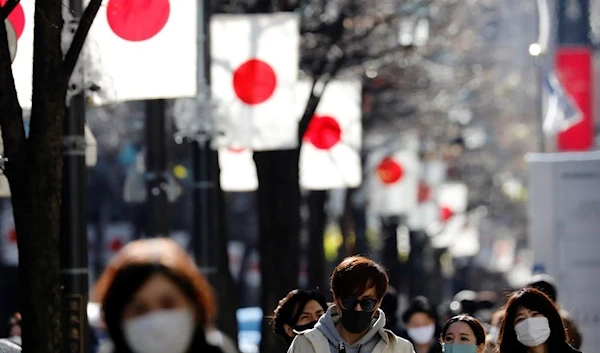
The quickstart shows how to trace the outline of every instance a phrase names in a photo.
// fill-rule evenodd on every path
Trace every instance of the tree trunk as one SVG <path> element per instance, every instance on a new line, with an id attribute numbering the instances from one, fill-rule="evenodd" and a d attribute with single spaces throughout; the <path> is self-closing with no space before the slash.
<path id="1" fill-rule="evenodd" d="M 253 153 L 259 180 L 258 199 L 260 242 L 262 289 L 262 308 L 265 316 L 270 315 L 277 305 L 279 300 L 291 290 L 296 288 L 298 284 L 299 261 L 300 195 L 298 176 L 299 149 L 283 150 Z M 278 352 L 285 351 L 285 347 L 265 321 L 262 326 L 261 352 Z"/>
<path id="2" fill-rule="evenodd" d="M 324 210 L 326 199 L 326 191 L 319 191 L 310 191 L 307 198 L 309 212 L 308 227 L 308 234 L 309 238 L 308 247 L 308 277 L 309 289 L 318 288 L 326 295 L 329 287 L 327 284 L 325 270 L 324 235 L 326 218 Z"/>
<path id="3" fill-rule="evenodd" d="M 24 159 L 12 161 L 16 164 L 8 167 L 7 174 L 11 187 L 13 208 L 19 248 L 19 275 L 22 279 L 21 286 L 23 325 L 23 350 L 29 352 L 60 352 L 62 343 L 61 324 L 61 297 L 59 263 L 59 233 L 62 169 L 63 160 L 62 156 L 63 122 L 65 114 L 66 76 L 63 68 L 61 47 L 62 13 L 63 4 L 59 1 L 37 1 L 36 6 L 34 37 L 33 96 L 29 138 L 24 147 Z"/>
<path id="4" fill-rule="evenodd" d="M 229 268 L 229 262 L 227 249 L 228 245 L 225 211 L 225 204 L 224 193 L 220 186 L 218 159 L 215 151 L 213 161 L 214 165 L 213 170 L 217 173 L 214 179 L 217 184 L 216 190 L 216 204 L 218 218 L 216 222 L 215 236 L 217 237 L 216 243 L 218 252 L 217 261 L 217 273 L 210 276 L 210 281 L 217 295 L 217 315 L 216 322 L 217 328 L 232 339 L 237 346 L 238 338 L 238 330 L 236 313 L 239 306 L 235 281 L 234 281 Z"/>

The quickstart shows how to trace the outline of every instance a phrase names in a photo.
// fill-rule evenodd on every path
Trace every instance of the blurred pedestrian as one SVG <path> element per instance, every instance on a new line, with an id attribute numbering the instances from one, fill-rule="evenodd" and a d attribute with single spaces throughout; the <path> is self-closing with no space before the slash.
<path id="1" fill-rule="evenodd" d="M 4 337 L 6 337 L 12 342 L 20 346 L 22 346 L 21 326 L 22 322 L 22 318 L 20 313 L 16 312 L 10 319 Z"/>
<path id="2" fill-rule="evenodd" d="M 474 317 L 467 315 L 458 315 L 447 321 L 442 330 L 441 335 L 441 339 L 443 343 L 443 349 L 444 353 L 483 353 L 485 349 L 486 332 L 482 323 Z"/>
<path id="3" fill-rule="evenodd" d="M 439 329 L 437 321 L 437 316 L 435 310 L 431 305 L 426 297 L 420 296 L 414 298 L 402 316 L 402 320 L 406 329 L 405 333 L 400 336 L 408 339 L 414 345 L 416 353 L 442 353 L 442 347 L 439 341 Z"/>
<path id="4" fill-rule="evenodd" d="M 327 309 L 327 303 L 324 294 L 315 290 L 309 290 L 296 289 L 289 292 L 284 298 L 280 300 L 278 305 L 270 319 L 273 330 L 279 336 L 286 342 L 288 347 L 292 342 L 297 332 L 301 332 L 313 328 L 320 317 L 324 314 Z"/>
<path id="5" fill-rule="evenodd" d="M 498 336 L 502 319 L 504 315 L 504 309 L 500 309 L 493 314 L 487 336 L 486 337 L 486 353 L 493 353 L 497 352 L 497 347 Z"/>
<path id="6" fill-rule="evenodd" d="M 380 308 L 384 312 L 386 319 L 386 323 L 384 328 L 388 329 L 397 335 L 401 335 L 403 331 L 399 324 L 398 315 L 398 296 L 396 291 L 393 287 L 389 287 L 385 294 L 382 300 Z"/>
<path id="7" fill-rule="evenodd" d="M 102 304 L 103 317 L 112 343 L 112 352 L 117 353 L 177 353 L 200 352 L 221 353 L 220 349 L 207 343 L 205 331 L 212 321 L 215 313 L 215 303 L 212 289 L 186 252 L 173 241 L 166 238 L 133 241 L 127 245 L 113 258 L 96 284 L 93 295 L 95 301 Z"/>
<path id="8" fill-rule="evenodd" d="M 513 293 L 507 303 L 498 338 L 499 353 L 574 353 L 579 352 L 569 344 L 569 339 L 557 307 L 551 299 L 544 293 L 534 288 L 524 288 Z"/>
<path id="9" fill-rule="evenodd" d="M 287 353 L 410 353 L 415 352 L 410 342 L 397 336 L 389 330 L 384 329 L 385 323 L 385 314 L 380 308 L 383 297 L 387 290 L 389 281 L 387 271 L 379 264 L 362 256 L 353 256 L 345 259 L 334 269 L 330 281 L 330 285 L 334 300 L 334 305 L 330 306 L 325 314 L 319 320 L 314 329 L 308 330 L 298 334 Z"/>
<path id="10" fill-rule="evenodd" d="M 544 293 L 557 305 L 559 312 L 569 336 L 571 345 L 577 349 L 581 348 L 583 336 L 578 326 L 569 313 L 557 303 L 557 289 L 553 278 L 546 274 L 540 274 L 534 276 L 527 287 L 536 288 Z"/>

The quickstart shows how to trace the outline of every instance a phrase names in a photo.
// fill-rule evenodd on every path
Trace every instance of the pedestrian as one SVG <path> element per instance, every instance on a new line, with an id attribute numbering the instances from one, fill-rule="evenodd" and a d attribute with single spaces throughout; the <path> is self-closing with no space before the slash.
<path id="1" fill-rule="evenodd" d="M 354 256 L 344 259 L 334 270 L 330 279 L 330 288 L 333 294 L 334 303 L 320 319 L 313 329 L 302 332 L 297 335 L 287 353 L 414 353 L 412 345 L 409 341 L 399 337 L 385 328 L 385 314 L 380 308 L 382 299 L 387 290 L 389 281 L 387 272 L 381 265 L 367 258 L 359 256 Z"/>
<path id="2" fill-rule="evenodd" d="M 399 324 L 398 315 L 398 295 L 395 289 L 389 286 L 382 300 L 380 308 L 384 312 L 386 319 L 386 323 L 385 328 L 390 330 L 395 334 L 404 338 L 406 338 L 401 335 L 403 331 Z"/>
<path id="3" fill-rule="evenodd" d="M 300 289 L 296 289 L 291 291 L 280 301 L 271 318 L 271 324 L 274 332 L 284 340 L 289 348 L 297 332 L 301 332 L 310 329 L 312 329 L 327 309 L 327 302 L 325 296 L 321 292 L 314 290 L 309 291 Z"/>
<path id="4" fill-rule="evenodd" d="M 569 339 L 558 309 L 552 300 L 545 293 L 533 288 L 524 288 L 513 293 L 509 298 L 502 321 L 498 339 L 499 353 L 577 353 L 578 351 L 569 344 Z"/>
<path id="5" fill-rule="evenodd" d="M 581 348 L 583 338 L 580 329 L 567 310 L 558 305 L 557 298 L 558 295 L 554 279 L 550 276 L 546 274 L 538 274 L 533 277 L 527 287 L 535 288 L 541 291 L 545 294 L 556 304 L 570 339 L 570 343 L 574 348 L 579 349 Z"/>
<path id="6" fill-rule="evenodd" d="M 400 336 L 407 338 L 414 345 L 416 353 L 442 353 L 442 348 L 439 339 L 439 335 L 440 331 L 437 324 L 437 316 L 434 309 L 427 298 L 422 296 L 415 297 L 403 314 L 401 318 L 407 331 Z"/>
<path id="7" fill-rule="evenodd" d="M 212 321 L 215 313 L 215 303 L 212 289 L 186 252 L 173 241 L 165 237 L 134 241 L 128 244 L 113 258 L 96 284 L 93 294 L 94 301 L 101 303 L 104 321 L 111 340 L 113 353 L 177 353 L 200 352 L 221 353 L 220 349 L 207 343 L 205 332 Z"/>
<path id="8" fill-rule="evenodd" d="M 455 316 L 447 321 L 442 330 L 440 338 L 443 343 L 443 349 L 444 353 L 481 353 L 485 352 L 486 332 L 484 326 L 479 320 L 469 315 L 464 314 L 462 315 Z"/>

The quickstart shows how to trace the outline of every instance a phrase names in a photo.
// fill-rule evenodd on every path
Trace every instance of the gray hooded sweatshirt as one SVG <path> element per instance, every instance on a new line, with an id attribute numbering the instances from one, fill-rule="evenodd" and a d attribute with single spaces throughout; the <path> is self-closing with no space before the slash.
<path id="1" fill-rule="evenodd" d="M 359 340 L 351 345 L 342 338 L 335 326 L 341 319 L 335 306 L 331 306 L 323 316 L 319 320 L 315 326 L 328 340 L 331 353 L 339 353 L 339 343 L 343 341 L 347 353 L 371 353 L 379 341 L 380 341 L 381 337 L 378 333 L 380 329 L 384 328 L 385 324 L 385 315 L 383 311 L 379 309 L 372 320 L 370 330 Z"/>

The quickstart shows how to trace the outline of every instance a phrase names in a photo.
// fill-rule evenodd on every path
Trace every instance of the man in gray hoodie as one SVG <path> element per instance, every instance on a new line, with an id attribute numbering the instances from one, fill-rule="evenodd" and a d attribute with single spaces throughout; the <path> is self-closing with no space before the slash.
<path id="1" fill-rule="evenodd" d="M 335 268 L 330 280 L 330 285 L 334 299 L 334 303 L 320 319 L 314 328 L 297 334 L 287 353 L 415 353 L 411 343 L 395 335 L 391 331 L 384 329 L 385 323 L 385 314 L 379 309 L 383 297 L 386 292 L 389 280 L 387 273 L 383 267 L 370 259 L 358 256 L 354 256 L 345 259 Z"/>

